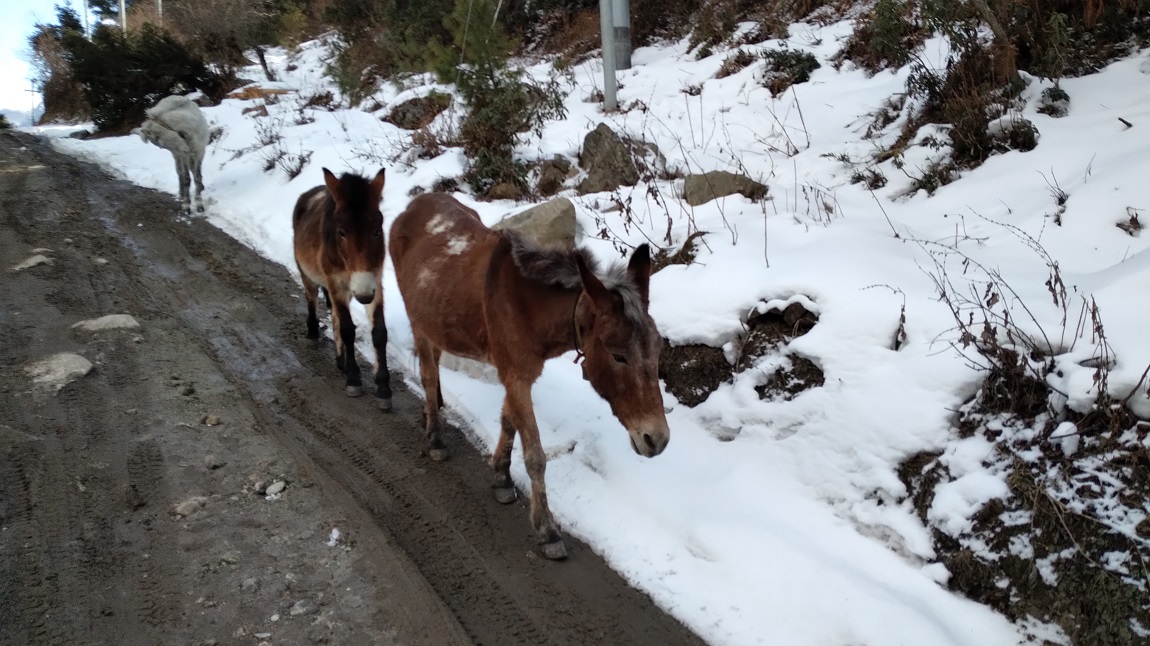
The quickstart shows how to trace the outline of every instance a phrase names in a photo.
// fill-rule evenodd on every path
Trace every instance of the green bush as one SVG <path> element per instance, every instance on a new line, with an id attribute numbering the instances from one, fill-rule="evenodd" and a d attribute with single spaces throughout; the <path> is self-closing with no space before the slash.
<path id="1" fill-rule="evenodd" d="M 99 26 L 89 42 L 78 31 L 63 32 L 61 43 L 75 79 L 81 84 L 92 111 L 92 119 L 98 130 L 106 132 L 125 132 L 143 120 L 145 109 L 171 93 L 200 90 L 212 101 L 219 101 L 225 92 L 233 86 L 229 81 L 209 69 L 202 60 L 190 53 L 170 33 L 146 23 L 141 30 L 126 37 L 115 27 Z"/>
<path id="2" fill-rule="evenodd" d="M 512 186 L 522 193 L 527 187 L 527 166 L 514 157 L 514 148 L 521 133 L 538 131 L 547 120 L 565 116 L 562 93 L 554 80 L 543 89 L 525 81 L 522 72 L 508 67 L 508 57 L 515 43 L 494 20 L 495 4 L 490 0 L 461 0 L 450 15 L 445 18 L 445 24 L 452 36 L 452 47 L 433 42 L 434 70 L 443 83 L 454 82 L 468 105 L 468 111 L 460 126 L 459 139 L 470 162 L 465 178 L 478 194 L 487 194 L 498 185 L 504 195 Z"/>
<path id="3" fill-rule="evenodd" d="M 0 114 L 0 130 L 4 130 L 11 129 L 12 125 L 9 121 L 6 115 Z"/>
<path id="4" fill-rule="evenodd" d="M 815 56 L 809 53 L 784 48 L 777 50 L 764 50 L 763 57 L 767 63 L 766 68 L 762 81 L 763 86 L 767 88 L 776 96 L 780 94 L 792 85 L 808 81 L 812 72 L 819 68 L 820 64 Z"/>

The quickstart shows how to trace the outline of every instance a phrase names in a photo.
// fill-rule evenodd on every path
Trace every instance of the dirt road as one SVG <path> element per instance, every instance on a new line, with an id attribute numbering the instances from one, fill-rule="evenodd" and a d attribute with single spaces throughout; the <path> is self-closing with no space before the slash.
<path id="1" fill-rule="evenodd" d="M 419 399 L 398 388 L 393 415 L 378 412 L 370 398 L 347 399 L 329 341 L 317 346 L 304 339 L 304 306 L 291 275 L 199 219 L 180 223 L 172 197 L 109 179 L 94 167 L 55 153 L 46 142 L 19 133 L 0 135 L 0 644 L 548 644 L 701 644 L 604 565 L 587 547 L 568 537 L 570 561 L 556 564 L 534 556 L 530 526 L 522 503 L 505 508 L 490 498 L 488 464 L 455 430 L 448 435 L 454 459 L 437 465 L 420 456 Z M 73 324 L 111 314 L 130 315 L 139 326 L 88 331 Z M 18 271 L 10 269 L 38 255 L 46 260 Z"/>

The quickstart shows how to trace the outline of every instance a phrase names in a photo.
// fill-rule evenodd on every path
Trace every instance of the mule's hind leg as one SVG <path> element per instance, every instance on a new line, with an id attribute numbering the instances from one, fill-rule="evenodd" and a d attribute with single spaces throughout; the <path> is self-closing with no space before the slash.
<path id="1" fill-rule="evenodd" d="M 492 464 L 494 472 L 492 488 L 495 499 L 502 504 L 508 504 L 516 500 L 516 492 L 510 474 L 511 457 L 516 431 L 515 427 L 512 423 L 507 400 L 505 399 L 501 416 L 501 434 L 496 448 L 493 455 Z"/>
<path id="2" fill-rule="evenodd" d="M 383 311 L 383 294 L 382 285 L 377 285 L 376 296 L 367 309 L 371 330 L 371 336 L 375 355 L 374 359 L 373 378 L 376 385 L 377 402 L 380 409 L 386 411 L 392 411 L 392 391 L 390 385 L 390 376 L 387 361 L 386 349 L 388 336 Z"/>
<path id="3" fill-rule="evenodd" d="M 363 394 L 362 381 L 359 367 L 356 359 L 355 340 L 355 331 L 356 327 L 352 318 L 346 298 L 347 294 L 335 294 L 332 312 L 334 335 L 336 342 L 337 367 L 346 374 L 346 380 L 345 393 L 351 397 L 357 397 Z"/>
<path id="4" fill-rule="evenodd" d="M 201 151 L 191 162 L 191 171 L 195 186 L 196 192 L 196 210 L 201 213 L 205 211 L 202 196 L 203 189 L 202 168 L 203 153 Z"/>
<path id="5" fill-rule="evenodd" d="M 530 516 L 542 554 L 548 559 L 561 560 L 567 557 L 566 548 L 549 509 L 545 482 L 546 456 L 543 450 L 531 398 L 531 382 L 520 380 L 503 381 L 507 393 L 503 409 L 509 414 L 511 424 L 518 430 L 522 442 L 525 466 L 531 481 L 531 499 Z M 501 434 L 501 444 L 504 438 Z"/>
<path id="6" fill-rule="evenodd" d="M 319 323 L 317 314 L 318 294 L 319 287 L 303 272 L 302 268 L 299 268 L 308 310 L 306 322 L 307 328 L 306 338 L 313 340 L 319 339 Z"/>
<path id="7" fill-rule="evenodd" d="M 436 347 L 424 336 L 415 334 L 415 349 L 419 360 L 421 381 L 425 392 L 425 430 L 428 443 L 427 453 L 431 459 L 438 462 L 447 459 L 448 453 L 442 438 L 439 410 L 442 399 L 439 377 L 439 361 L 442 351 Z"/>
<path id="8" fill-rule="evenodd" d="M 172 156 L 176 161 L 176 173 L 180 179 L 180 212 L 185 214 L 192 213 L 192 203 L 188 193 L 192 182 L 188 175 L 191 174 L 191 170 L 188 166 L 188 160 L 181 155 L 172 152 Z"/>

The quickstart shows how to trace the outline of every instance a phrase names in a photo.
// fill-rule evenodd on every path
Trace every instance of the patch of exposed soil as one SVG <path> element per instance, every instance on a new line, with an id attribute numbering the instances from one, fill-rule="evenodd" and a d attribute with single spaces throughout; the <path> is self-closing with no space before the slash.
<path id="1" fill-rule="evenodd" d="M 1147 643 L 1150 626 L 1150 531 L 1139 531 L 1150 524 L 1150 425 L 1135 419 L 1121 406 L 1108 401 L 1086 416 L 1067 409 L 1056 419 L 1048 410 L 1038 389 L 1050 392 L 1038 381 L 1009 370 L 992 373 L 980 393 L 961 409 L 954 442 L 989 442 L 994 446 L 983 466 L 1004 479 L 1009 494 L 989 501 L 972 517 L 971 528 L 959 531 L 932 524 L 929 514 L 937 490 L 965 475 L 961 464 L 952 464 L 943 452 L 917 454 L 904 462 L 899 473 L 910 494 L 913 507 L 932 532 L 939 559 L 950 571 L 949 587 L 1016 620 L 1029 616 L 1059 625 L 1075 645 L 1128 646 Z"/>
<path id="2" fill-rule="evenodd" d="M 731 380 L 732 369 L 722 349 L 700 344 L 692 344 L 673 346 L 664 338 L 664 345 L 660 355 L 659 378 L 663 380 L 667 390 L 685 405 L 693 407 L 703 402 L 721 385 Z"/>

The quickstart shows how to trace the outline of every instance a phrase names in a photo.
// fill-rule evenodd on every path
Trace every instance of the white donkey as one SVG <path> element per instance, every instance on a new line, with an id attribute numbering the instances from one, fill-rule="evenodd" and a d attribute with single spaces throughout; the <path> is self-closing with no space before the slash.
<path id="1" fill-rule="evenodd" d="M 196 206 L 199 213 L 204 210 L 202 198 L 203 185 L 201 167 L 209 137 L 209 126 L 198 105 L 184 96 L 172 95 L 164 98 L 151 108 L 147 109 L 145 121 L 132 131 L 145 141 L 170 151 L 174 158 L 179 178 L 180 202 L 184 213 L 191 213 L 190 187 L 193 178 L 196 186 Z"/>

